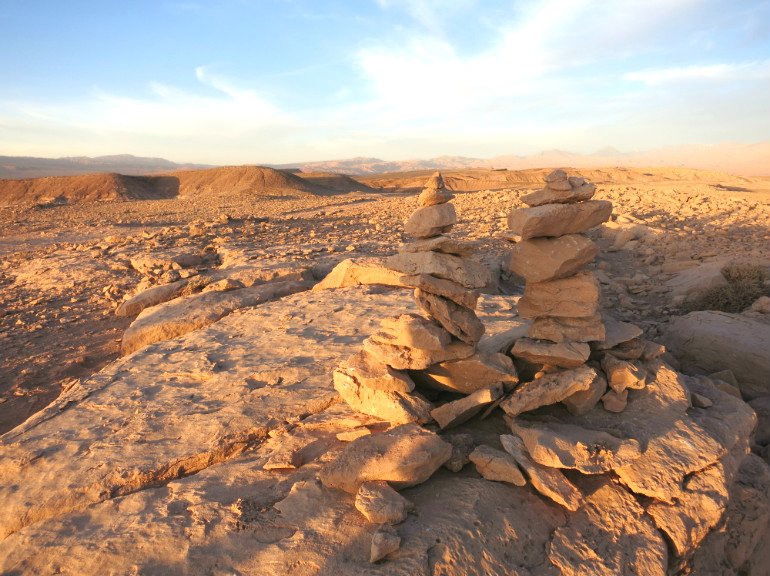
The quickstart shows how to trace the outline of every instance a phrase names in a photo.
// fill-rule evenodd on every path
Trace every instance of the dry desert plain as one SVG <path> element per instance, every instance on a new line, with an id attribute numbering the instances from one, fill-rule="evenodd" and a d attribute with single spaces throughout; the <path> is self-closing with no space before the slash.
<path id="1" fill-rule="evenodd" d="M 770 566 L 770 179 L 688 169 L 565 169 L 596 184 L 595 200 L 612 201 L 612 217 L 586 233 L 600 251 L 585 268 L 597 278 L 607 340 L 591 343 L 592 400 L 557 395 L 514 417 L 496 406 L 452 427 L 377 412 L 400 394 L 388 388 L 344 400 L 335 388 L 334 370 L 389 318 L 418 311 L 409 283 L 386 263 L 406 239 L 403 229 L 431 172 L 414 172 L 351 177 L 325 173 L 296 173 L 248 166 L 183 171 L 144 177 L 104 174 L 0 182 L 0 562 L 2 574 L 635 574 L 768 575 Z M 478 170 L 443 172 L 458 220 L 448 233 L 489 270 L 475 312 L 486 328 L 473 357 L 508 358 L 507 396 L 566 370 L 510 352 L 529 326 L 516 307 L 527 282 L 509 268 L 511 250 L 521 241 L 506 225 L 510 211 L 526 207 L 521 197 L 541 188 L 550 170 Z M 425 385 L 412 372 L 426 406 L 440 408 L 472 397 Z M 616 368 L 635 384 L 614 388 Z"/>

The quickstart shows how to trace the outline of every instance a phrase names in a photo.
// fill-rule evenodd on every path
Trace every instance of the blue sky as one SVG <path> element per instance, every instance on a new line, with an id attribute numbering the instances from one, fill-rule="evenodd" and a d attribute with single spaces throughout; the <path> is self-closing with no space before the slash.
<path id="1" fill-rule="evenodd" d="M 0 155 L 68 156 L 126 153 L 205 163 L 272 163 L 366 156 L 394 159 L 455 155 L 486 157 L 503 154 L 527 154 L 555 148 L 587 153 L 606 146 L 630 150 L 691 143 L 748 142 L 770 140 L 770 0 L 346 0 L 191 0 L 117 1 L 3 0 L 0 11 Z"/>

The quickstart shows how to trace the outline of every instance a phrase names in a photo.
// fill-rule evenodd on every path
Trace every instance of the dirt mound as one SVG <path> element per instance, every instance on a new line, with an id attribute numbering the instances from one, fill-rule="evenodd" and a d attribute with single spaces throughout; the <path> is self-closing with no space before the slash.
<path id="1" fill-rule="evenodd" d="M 6 205 L 26 203 L 71 203 L 122 200 L 163 198 L 175 195 L 173 181 L 167 177 L 130 176 L 112 173 L 75 176 L 53 177 L 19 180 L 0 180 L 0 205 Z"/>
<path id="2" fill-rule="evenodd" d="M 315 184 L 288 172 L 265 167 L 246 165 L 199 170 L 179 171 L 168 174 L 178 179 L 179 185 L 179 195 L 183 197 L 188 196 L 214 195 L 218 196 L 247 194 L 262 195 L 286 195 L 295 196 L 300 195 L 323 194 L 326 190 Z"/>
<path id="3" fill-rule="evenodd" d="M 305 173 L 299 172 L 295 174 L 315 186 L 321 186 L 327 189 L 331 192 L 343 193 L 354 192 L 371 192 L 372 188 L 355 178 L 342 174 L 326 172 L 310 173 Z"/>

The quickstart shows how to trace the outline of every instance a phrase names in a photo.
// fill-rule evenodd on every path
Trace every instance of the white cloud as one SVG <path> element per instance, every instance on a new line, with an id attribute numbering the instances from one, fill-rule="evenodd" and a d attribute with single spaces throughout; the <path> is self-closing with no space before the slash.
<path id="1" fill-rule="evenodd" d="M 624 74 L 623 79 L 634 82 L 640 82 L 652 86 L 674 83 L 694 81 L 718 81 L 764 79 L 770 78 L 770 60 L 738 63 L 727 63 L 708 65 L 698 65 L 679 67 L 670 67 L 637 71 Z"/>

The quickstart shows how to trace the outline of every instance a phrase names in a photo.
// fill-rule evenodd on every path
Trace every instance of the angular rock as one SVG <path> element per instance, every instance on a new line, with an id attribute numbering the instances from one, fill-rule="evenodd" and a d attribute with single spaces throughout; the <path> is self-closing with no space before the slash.
<path id="1" fill-rule="evenodd" d="M 414 375 L 415 379 L 422 385 L 441 390 L 470 394 L 497 383 L 502 383 L 506 389 L 512 388 L 518 382 L 518 378 L 515 367 L 511 359 L 506 354 L 479 352 L 469 357 L 460 360 L 437 363 Z"/>
<path id="2" fill-rule="evenodd" d="M 346 374 L 353 378 L 361 385 L 370 389 L 407 394 L 414 390 L 414 383 L 407 373 L 398 371 L 383 363 L 364 351 L 360 351 L 341 363 L 337 370 Z"/>
<path id="3" fill-rule="evenodd" d="M 431 421 L 430 411 L 432 407 L 430 403 L 416 395 L 397 392 L 390 392 L 369 388 L 361 384 L 353 377 L 346 373 L 335 369 L 334 376 L 334 387 L 349 406 L 358 412 L 369 415 L 396 424 L 402 424 L 412 422 L 426 423 Z"/>
<path id="4" fill-rule="evenodd" d="M 427 274 L 455 282 L 467 288 L 482 288 L 491 282 L 491 274 L 488 268 L 480 262 L 452 255 L 435 252 L 421 252 L 417 253 L 402 253 L 391 256 L 386 259 L 387 266 L 406 275 Z"/>
<path id="5" fill-rule="evenodd" d="M 381 560 L 390 554 L 400 549 L 401 538 L 392 526 L 381 526 L 372 536 L 370 556 L 370 562 L 375 563 Z"/>
<path id="6" fill-rule="evenodd" d="M 592 241 L 584 236 L 575 234 L 571 234 L 556 238 L 536 238 L 519 242 L 513 245 L 507 265 L 507 269 L 530 282 L 541 282 L 571 276 L 579 271 L 595 258 L 599 250 L 597 245 Z"/>
<path id="7" fill-rule="evenodd" d="M 560 470 L 543 466 L 535 462 L 527 455 L 523 441 L 519 437 L 511 435 L 501 435 L 500 440 L 503 447 L 515 460 L 519 466 L 529 478 L 531 484 L 538 492 L 571 511 L 576 511 L 580 506 L 583 494 L 564 475 Z"/>
<path id="8" fill-rule="evenodd" d="M 770 444 L 770 396 L 764 396 L 750 401 L 749 404 L 756 414 L 758 420 L 758 424 L 755 431 L 754 438 L 756 443 L 763 446 Z"/>
<path id="9" fill-rule="evenodd" d="M 498 481 L 504 482 L 518 486 L 524 486 L 526 481 L 519 468 L 514 458 L 506 452 L 489 447 L 490 446 L 482 445 L 475 448 L 469 457 L 470 461 L 474 463 L 479 474 L 487 480 Z"/>
<path id="10" fill-rule="evenodd" d="M 154 286 L 145 290 L 122 302 L 115 311 L 115 315 L 123 317 L 137 315 L 145 309 L 171 300 L 181 295 L 189 283 L 185 278 L 172 283 Z"/>
<path id="11" fill-rule="evenodd" d="M 429 188 L 422 191 L 418 197 L 418 204 L 423 207 L 446 203 L 450 201 L 454 198 L 454 195 L 445 189 L 431 189 Z"/>
<path id="12" fill-rule="evenodd" d="M 622 439 L 602 431 L 592 430 L 578 426 L 553 422 L 528 422 L 524 425 L 511 420 L 509 423 L 512 431 L 521 438 L 531 457 L 542 466 L 575 469 L 585 474 L 601 474 L 627 465 L 640 457 L 642 453 L 639 442 L 633 439 Z"/>
<path id="13" fill-rule="evenodd" d="M 419 238 L 427 238 L 439 235 L 449 230 L 457 221 L 456 211 L 453 205 L 448 203 L 443 203 L 420 207 L 414 211 L 404 225 L 404 233 L 412 237 Z"/>
<path id="14" fill-rule="evenodd" d="M 441 429 L 449 428 L 461 424 L 465 422 L 477 414 L 486 406 L 490 404 L 502 396 L 503 392 L 503 388 L 502 384 L 497 384 L 481 389 L 463 398 L 443 404 L 432 410 L 430 414 L 439 425 Z"/>
<path id="15" fill-rule="evenodd" d="M 595 345 L 594 348 L 600 350 L 606 350 L 614 348 L 619 345 L 637 339 L 643 335 L 643 330 L 634 324 L 619 321 L 608 315 L 602 315 L 603 322 L 605 327 L 605 336 L 603 340 Z"/>
<path id="16" fill-rule="evenodd" d="M 478 318 L 473 310 L 458 305 L 450 300 L 437 296 L 416 288 L 414 294 L 416 302 L 429 316 L 438 322 L 450 333 L 461 341 L 475 345 L 482 337 L 485 329 L 483 324 Z"/>
<path id="17" fill-rule="evenodd" d="M 513 209 L 508 217 L 508 228 L 523 240 L 539 237 L 555 237 L 584 232 L 608 220 L 612 212 L 612 203 L 604 200 L 591 200 L 574 204 L 550 204 L 529 208 Z"/>
<path id="18" fill-rule="evenodd" d="M 571 342 L 567 341 L 560 343 L 532 340 L 528 338 L 522 338 L 515 343 L 511 353 L 515 357 L 519 357 L 531 363 L 568 368 L 575 368 L 584 364 L 590 356 L 590 348 L 588 344 L 580 342 Z"/>
<path id="19" fill-rule="evenodd" d="M 453 341 L 442 350 L 425 350 L 385 344 L 376 341 L 368 337 L 363 343 L 364 351 L 371 355 L 379 361 L 397 370 L 422 370 L 440 362 L 462 359 L 471 356 L 474 352 L 474 347 L 459 341 Z"/>
<path id="20" fill-rule="evenodd" d="M 406 424 L 392 429 L 385 433 L 362 437 L 348 444 L 336 458 L 324 466 L 319 473 L 320 480 L 327 487 L 341 489 L 349 493 L 356 493 L 363 482 L 374 481 L 387 481 L 391 486 L 402 488 L 419 484 L 427 480 L 451 456 L 452 446 L 433 433 L 426 430 L 415 424 Z"/>
<path id="21" fill-rule="evenodd" d="M 571 414 L 579 416 L 587 413 L 595 407 L 607 390 L 607 381 L 601 374 L 597 374 L 587 390 L 577 392 L 562 400 L 562 404 L 564 404 Z"/>
<path id="22" fill-rule="evenodd" d="M 472 435 L 462 433 L 458 434 L 448 434 L 441 437 L 452 444 L 452 456 L 444 463 L 444 467 L 453 472 L 458 472 L 470 461 L 469 456 L 475 447 L 475 441 Z"/>
<path id="23" fill-rule="evenodd" d="M 545 316 L 580 318 L 590 317 L 597 313 L 599 305 L 600 288 L 595 276 L 587 271 L 571 277 L 539 283 L 528 283 L 525 288 L 524 293 L 517 304 L 519 314 L 525 318 L 535 318 Z"/>
<path id="24" fill-rule="evenodd" d="M 567 181 L 566 185 L 559 185 L 557 189 L 550 184 L 545 188 L 528 194 L 521 197 L 522 202 L 529 206 L 534 207 L 549 204 L 567 204 L 587 201 L 593 197 L 597 187 L 591 183 L 587 183 L 577 186 L 573 186 Z"/>
<path id="25" fill-rule="evenodd" d="M 613 348 L 606 351 L 608 354 L 622 360 L 637 360 L 641 358 L 645 351 L 645 341 L 640 338 L 638 338 L 620 344 Z"/>
<path id="26" fill-rule="evenodd" d="M 359 260 L 345 259 L 332 269 L 333 270 L 311 289 L 317 291 L 363 285 L 371 285 L 375 284 L 393 286 L 407 286 L 400 281 L 402 275 L 398 272 L 384 266 L 381 260 L 371 258 Z"/>
<path id="27" fill-rule="evenodd" d="M 626 409 L 628 401 L 628 390 L 626 389 L 619 392 L 613 389 L 609 389 L 601 398 L 604 409 L 610 412 L 617 413 L 623 412 Z"/>
<path id="28" fill-rule="evenodd" d="M 545 340 L 560 343 L 568 340 L 576 342 L 597 342 L 605 339 L 605 327 L 601 315 L 596 314 L 590 317 L 582 318 L 554 317 L 543 317 L 535 318 L 527 333 L 530 338 Z"/>
<path id="29" fill-rule="evenodd" d="M 410 253 L 431 251 L 460 256 L 469 256 L 476 250 L 476 243 L 460 241 L 444 235 L 434 237 L 421 240 L 417 240 L 403 244 L 397 249 L 401 253 Z"/>
<path id="30" fill-rule="evenodd" d="M 560 169 L 555 169 L 547 174 L 544 178 L 545 182 L 550 183 L 559 181 L 564 180 L 568 180 L 568 175 L 564 170 Z"/>
<path id="31" fill-rule="evenodd" d="M 620 393 L 627 389 L 643 389 L 646 383 L 646 371 L 642 368 L 626 361 L 617 358 L 611 354 L 605 354 L 601 361 L 601 365 L 607 377 L 609 386 L 616 392 Z"/>
<path id="32" fill-rule="evenodd" d="M 540 378 L 520 385 L 501 404 L 501 408 L 510 416 L 514 417 L 524 412 L 530 411 L 542 406 L 560 402 L 578 392 L 588 390 L 597 376 L 596 371 L 586 365 L 578 368 L 546 374 Z"/>
<path id="33" fill-rule="evenodd" d="M 458 283 L 426 274 L 416 274 L 408 276 L 402 276 L 400 280 L 404 285 L 419 288 L 426 292 L 449 299 L 461 306 L 472 309 L 476 308 L 479 295 L 477 291 L 468 289 Z"/>
<path id="34" fill-rule="evenodd" d="M 386 481 L 373 481 L 361 483 L 355 499 L 355 507 L 366 517 L 369 522 L 379 524 L 397 524 L 405 520 L 409 510 L 414 507 L 409 501 L 392 488 Z"/>
<path id="35" fill-rule="evenodd" d="M 384 344 L 429 350 L 442 350 L 451 342 L 451 335 L 439 325 L 421 316 L 414 314 L 404 314 L 397 317 L 382 320 L 379 331 L 372 335 L 373 340 Z"/>

